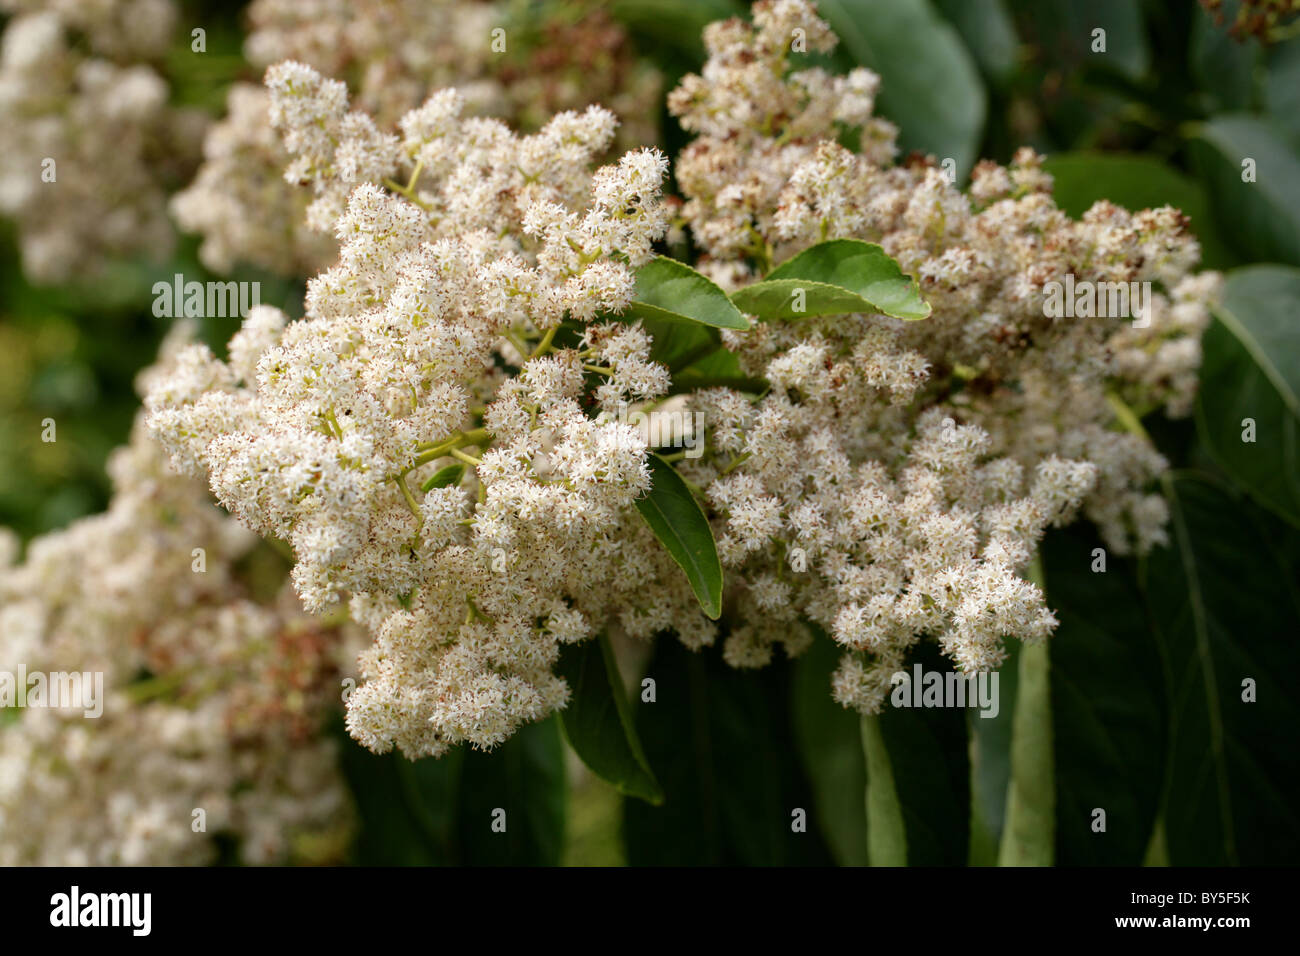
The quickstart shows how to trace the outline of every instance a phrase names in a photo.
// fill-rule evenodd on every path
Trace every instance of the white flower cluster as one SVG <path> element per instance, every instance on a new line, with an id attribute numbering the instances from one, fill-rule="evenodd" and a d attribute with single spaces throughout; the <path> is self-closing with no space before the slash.
<path id="1" fill-rule="evenodd" d="M 176 18 L 171 0 L 115 0 L 95 3 L 0 0 L 0 7 L 16 14 L 5 27 L 0 55 L 0 122 L 6 144 L 0 155 L 0 212 L 17 220 L 25 273 L 35 281 L 54 282 L 94 269 L 108 256 L 143 254 L 156 259 L 165 258 L 175 240 L 166 210 L 166 188 L 189 174 L 204 123 L 202 114 L 170 106 L 168 85 L 152 64 L 164 51 Z"/>
<path id="2" fill-rule="evenodd" d="M 1098 484 L 1084 507 L 1117 552 L 1163 540 L 1164 502 L 1144 490 L 1165 465 L 1145 439 L 1112 431 L 1113 414 L 1106 391 L 1178 414 L 1189 409 L 1200 359 L 1199 339 L 1220 281 L 1215 274 L 1190 275 L 1200 251 L 1181 214 L 1169 207 L 1132 214 L 1102 201 L 1076 222 L 1055 207 L 1040 157 L 1024 148 L 1007 169 L 987 161 L 976 166 L 968 194 L 959 190 L 930 160 L 886 165 L 893 148 L 888 128 L 869 118 L 870 101 L 819 75 L 814 88 L 832 92 L 809 106 L 810 119 L 797 109 L 809 85 L 804 73 L 790 71 L 790 38 L 796 29 L 827 46 L 826 29 L 806 0 L 776 0 L 755 5 L 755 26 L 729 21 L 709 28 L 711 57 L 701 77 L 687 77 L 669 100 L 685 127 L 703 132 L 686 150 L 678 176 L 688 199 L 683 211 L 711 259 L 702 266 L 727 286 L 746 284 L 768 266 L 820 240 L 849 237 L 880 243 L 918 283 L 934 314 L 922 323 L 889 326 L 890 348 L 912 354 L 909 367 L 928 366 L 923 404 L 948 403 L 956 420 L 981 426 L 992 438 L 991 453 L 1013 457 L 1030 470 L 1047 455 L 1084 458 L 1099 466 Z M 1155 287 L 1145 329 L 1120 316 L 1066 319 L 1049 315 L 1047 285 L 1068 276 L 1091 283 L 1150 283 Z M 854 154 L 833 140 L 839 119 L 864 126 L 862 151 Z M 769 359 L 761 335 L 735 344 L 756 354 L 750 370 L 760 374 Z"/>
<path id="3" fill-rule="evenodd" d="M 90 717 L 73 702 L 4 710 L 0 742 L 0 865 L 167 865 L 210 862 L 217 857 L 219 835 L 233 838 L 243 862 L 270 863 L 313 856 L 312 840 L 336 845 L 347 838 L 351 808 L 336 764 L 335 743 L 321 733 L 325 707 L 337 691 L 338 629 L 303 613 L 290 593 L 259 601 L 245 584 L 240 562 L 250 559 L 255 538 L 212 504 L 201 483 L 176 476 L 139 421 L 130 442 L 110 459 L 115 492 L 108 511 L 31 542 L 24 562 L 15 565 L 16 547 L 7 547 L 0 573 L 0 668 L 17 681 L 24 672 L 102 674 L 101 716 Z"/>
<path id="4" fill-rule="evenodd" d="M 577 22 L 543 22 L 541 37 L 533 39 L 534 25 L 515 21 L 521 11 L 503 4 L 452 0 L 256 0 L 249 8 L 250 31 L 244 50 L 250 62 L 261 69 L 285 61 L 300 62 L 339 82 L 342 96 L 352 89 L 359 113 L 385 129 L 424 100 L 432 89 L 455 85 L 469 114 L 510 117 L 534 127 L 554 113 L 601 101 L 631 117 L 654 117 L 661 85 L 657 72 L 636 64 L 623 31 L 594 3 Z M 203 236 L 200 253 L 207 267 L 226 273 L 239 260 L 286 274 L 309 276 L 326 266 L 338 251 L 331 234 L 338 207 L 306 218 L 310 194 L 281 180 L 290 159 L 271 125 L 270 101 L 263 88 L 238 83 L 228 94 L 228 116 L 212 128 L 204 145 L 204 162 L 194 182 L 175 198 L 171 207 L 182 228 Z M 533 41 L 539 48 L 524 66 L 493 45 L 495 36 L 514 52 Z M 658 128 L 654 120 L 642 121 L 624 143 L 653 141 Z M 357 140 L 355 129 L 330 134 Z"/>
<path id="5" fill-rule="evenodd" d="M 1166 506 L 1149 486 L 1167 466 L 1148 440 L 1119 428 L 1113 402 L 1126 399 L 1185 413 L 1194 391 L 1200 339 L 1220 277 L 1190 274 L 1200 252 L 1178 211 L 1167 208 L 1132 214 L 1102 201 L 1076 222 L 1055 207 L 1039 156 L 1022 149 L 1009 168 L 981 162 L 964 194 L 928 159 L 893 166 L 893 129 L 871 115 L 875 78 L 860 72 L 840 80 L 799 68 L 796 39 L 825 52 L 835 41 L 806 0 L 766 0 L 755 5 L 753 26 L 733 19 L 706 30 L 710 58 L 700 76 L 687 76 L 668 102 L 685 127 L 700 134 L 685 150 L 677 174 L 687 198 L 683 214 L 708 257 L 701 267 L 728 288 L 748 284 L 776 263 L 819 241 L 845 237 L 877 242 L 917 281 L 934 314 L 913 324 L 876 316 L 807 320 L 723 334 L 746 374 L 766 378 L 772 389 L 759 399 L 723 389 L 693 396 L 709 427 L 709 454 L 682 467 L 720 514 L 720 551 L 730 572 L 728 659 L 739 666 L 763 665 L 778 642 L 794 654 L 808 638 L 801 615 L 821 625 L 847 650 L 835 682 L 836 698 L 869 713 L 878 709 L 909 646 L 931 634 L 960 669 L 979 672 L 1000 664 L 1003 639 L 1041 640 L 1055 625 L 1038 588 L 1020 578 L 1045 528 L 1083 509 L 1117 553 L 1165 541 Z M 1047 283 L 1067 276 L 1096 283 L 1151 283 L 1156 287 L 1143 329 L 1124 317 L 1055 319 L 1045 307 Z M 847 126 L 863 129 L 860 152 L 842 147 Z"/>
<path id="6" fill-rule="evenodd" d="M 656 150 L 639 150 L 592 172 L 614 133 L 615 117 L 601 108 L 558 115 L 535 135 L 519 137 L 498 120 L 462 117 L 463 99 L 453 90 L 442 90 L 400 120 L 398 134 L 381 132 L 367 115 L 348 112 L 343 86 L 291 61 L 268 71 L 275 122 L 285 133 L 295 176 L 313 184 L 318 216 L 347 196 L 335 226 L 341 261 L 309 283 L 306 320 L 291 323 L 274 308 L 251 312 L 223 364 L 200 346 L 182 354 L 175 373 L 156 383 L 147 398 L 150 426 L 181 469 L 208 474 L 217 499 L 251 529 L 290 542 L 297 557 L 293 580 L 307 608 L 319 612 L 349 594 L 354 618 L 370 628 L 377 642 L 361 661 L 366 682 L 348 697 L 348 723 L 356 739 L 381 752 L 396 743 L 410 755 L 438 754 L 461 741 L 488 748 L 564 703 L 568 689 L 551 673 L 561 642 L 581 640 L 616 612 L 640 635 L 671 626 L 702 643 L 707 626 L 688 589 L 657 596 L 648 583 L 677 571 L 655 545 L 631 504 L 649 485 L 644 439 L 616 416 L 590 415 L 663 394 L 668 372 L 649 360 L 649 339 L 638 326 L 599 321 L 628 305 L 637 268 L 668 225 L 659 194 L 668 163 Z"/>

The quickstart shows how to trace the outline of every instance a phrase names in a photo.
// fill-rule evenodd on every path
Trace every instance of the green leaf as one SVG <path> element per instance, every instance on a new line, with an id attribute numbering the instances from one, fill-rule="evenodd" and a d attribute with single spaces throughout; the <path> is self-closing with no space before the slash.
<path id="1" fill-rule="evenodd" d="M 970 787 L 971 797 L 969 866 L 995 866 L 1005 822 L 1007 799 L 1011 776 L 1011 743 L 1017 691 L 1017 679 L 1021 646 L 1019 642 L 1009 642 L 1006 659 L 998 674 L 998 713 L 993 716 L 981 716 L 980 711 L 969 711 L 967 721 L 970 733 Z"/>
<path id="2" fill-rule="evenodd" d="M 763 866 L 828 864 L 831 859 L 812 819 L 804 832 L 794 829 L 795 811 L 815 808 L 797 758 L 789 707 L 791 663 L 780 659 L 760 671 L 740 671 L 725 664 L 715 649 L 691 652 L 669 634 L 657 641 L 646 677 L 654 681 L 655 701 L 636 707 L 637 730 L 666 795 L 661 807 L 637 800 L 624 800 L 623 831 L 629 865 L 732 865 Z"/>
<path id="3" fill-rule="evenodd" d="M 670 394 L 686 393 L 706 388 L 721 387 L 758 395 L 769 387 L 765 380 L 746 376 L 740 366 L 736 354 L 720 346 L 712 352 L 697 360 L 673 375 Z"/>
<path id="4" fill-rule="evenodd" d="M 954 28 L 938 16 L 927 0 L 820 0 L 818 11 L 833 27 L 841 40 L 841 51 L 855 65 L 869 67 L 882 76 L 878 110 L 901 126 L 900 145 L 904 151 L 914 150 L 954 159 L 960 175 L 965 176 L 974 162 L 982 136 L 988 101 L 978 69 Z"/>
<path id="5" fill-rule="evenodd" d="M 1221 115 L 1193 128 L 1192 160 L 1207 188 L 1217 221 L 1224 232 L 1224 240 L 1251 259 L 1300 265 L 1300 157 L 1294 152 L 1285 134 L 1273 124 L 1250 115 Z M 1254 162 L 1254 182 L 1243 182 L 1243 161 Z"/>
<path id="6" fill-rule="evenodd" d="M 635 298 L 622 313 L 623 318 L 634 317 L 656 321 L 697 323 L 717 328 L 747 330 L 751 325 L 735 307 L 722 289 L 706 277 L 685 264 L 663 256 L 657 256 L 637 271 Z"/>
<path id="7" fill-rule="evenodd" d="M 1222 303 L 1215 311 L 1216 320 L 1204 336 L 1202 376 L 1197 403 L 1197 425 L 1203 442 L 1217 463 L 1254 497 L 1293 524 L 1300 525 L 1300 315 L 1300 270 L 1275 266 L 1255 266 L 1233 272 L 1225 284 Z M 1255 420 L 1255 442 L 1243 441 L 1244 419 Z"/>
<path id="8" fill-rule="evenodd" d="M 687 486 L 671 465 L 653 453 L 649 458 L 652 486 L 647 494 L 635 502 L 639 513 L 685 574 L 702 608 L 708 617 L 715 620 L 720 616 L 723 580 L 722 571 L 711 528 L 703 512 Z"/>
<path id="9" fill-rule="evenodd" d="M 1013 0 L 1013 11 L 1026 25 L 1032 41 L 1041 48 L 1040 58 L 1052 68 L 1069 73 L 1091 69 L 1119 74 L 1136 81 L 1147 73 L 1151 59 L 1141 5 L 1128 0 Z M 1105 52 L 1093 51 L 1095 29 L 1105 30 Z"/>
<path id="10" fill-rule="evenodd" d="M 1105 199 L 1132 211 L 1168 205 L 1177 207 L 1190 219 L 1191 229 L 1201 243 L 1203 265 L 1208 268 L 1222 269 L 1236 264 L 1240 258 L 1221 241 L 1210 213 L 1209 203 L 1200 184 L 1159 160 L 1149 156 L 1108 153 L 1070 152 L 1049 156 L 1043 165 L 1054 178 L 1054 199 L 1063 211 L 1077 219 L 1097 201 Z"/>
<path id="11" fill-rule="evenodd" d="M 812 788 L 813 798 L 813 818 L 838 863 L 847 866 L 868 866 L 865 804 L 862 797 L 866 790 L 866 768 L 858 714 L 837 703 L 832 697 L 830 679 L 840 657 L 837 646 L 825 635 L 819 633 L 812 646 L 796 661 L 793 696 L 794 725 L 801 758 Z"/>
<path id="12" fill-rule="evenodd" d="M 1202 8 L 1193 11 L 1189 55 L 1189 65 L 1200 95 L 1207 99 L 1210 113 L 1249 110 L 1255 105 L 1255 77 L 1262 59 L 1259 43 L 1253 42 L 1243 43 L 1230 36 L 1225 26 L 1215 24 L 1214 15 Z"/>
<path id="13" fill-rule="evenodd" d="M 874 721 L 887 753 L 888 776 L 901 807 L 907 866 L 961 866 L 967 861 L 970 840 L 971 786 L 967 714 L 977 708 L 896 706 L 894 694 L 912 689 L 903 684 L 890 695 L 889 704 Z M 909 655 L 906 673 L 915 680 L 915 667 L 919 664 L 924 675 L 936 674 L 946 680 L 953 668 L 934 643 L 926 640 Z M 897 852 L 897 838 L 892 832 L 892 816 L 883 835 L 875 819 L 868 816 L 868 843 L 874 847 L 883 839 L 882 853 Z M 874 787 L 873 768 L 868 752 L 868 793 Z M 882 784 L 884 809 L 888 811 L 888 787 Z M 865 745 L 867 724 L 863 723 Z"/>
<path id="14" fill-rule="evenodd" d="M 1279 44 L 1268 51 L 1263 87 L 1265 106 L 1270 117 L 1288 132 L 1293 147 L 1300 151 L 1300 43 L 1292 41 Z"/>
<path id="15" fill-rule="evenodd" d="M 459 483 L 464 472 L 465 466 L 458 463 L 445 466 L 439 470 L 422 484 L 421 490 L 427 492 L 433 489 L 447 487 Z"/>
<path id="16" fill-rule="evenodd" d="M 1019 41 L 1013 23 L 1003 0 L 936 0 L 935 7 L 956 29 L 986 75 L 997 81 L 1006 81 L 1017 65 Z"/>
<path id="17" fill-rule="evenodd" d="M 410 866 L 453 865 L 459 861 L 456 808 L 463 752 L 456 750 L 439 759 L 427 758 L 412 762 L 395 750 L 383 755 L 371 754 L 339 729 L 340 766 L 351 790 L 359 824 L 353 848 L 353 861 L 360 865 Z"/>
<path id="18" fill-rule="evenodd" d="M 511 738 L 489 752 L 464 752 L 458 810 L 461 862 L 468 865 L 554 866 L 560 862 L 564 842 L 566 790 L 563 747 L 556 720 L 550 719 L 520 728 Z M 494 829 L 493 822 L 504 819 L 504 833 Z"/>
<path id="19" fill-rule="evenodd" d="M 1100 540 L 1090 528 L 1082 524 L 1048 534 L 1041 549 L 1049 604 L 1060 622 L 1051 640 L 1051 698 L 1057 790 L 1057 865 L 1137 866 L 1143 862 L 1156 821 L 1162 793 L 1166 731 L 1164 677 L 1157 643 L 1149 627 L 1133 564 L 1108 554 L 1103 570 L 1094 572 Z M 1105 810 L 1105 831 L 1093 830 L 1095 809 Z"/>
<path id="20" fill-rule="evenodd" d="M 1295 728 L 1300 725 L 1300 687 L 1295 662 L 1300 623 L 1300 535 L 1229 491 L 1194 478 L 1173 477 L 1165 480 L 1165 495 L 1170 505 L 1172 547 L 1156 550 L 1149 558 L 1146 588 L 1150 617 L 1163 650 L 1168 675 L 1171 730 L 1164 816 L 1169 862 L 1173 866 L 1286 865 L 1300 856 L 1300 822 L 1294 798 L 1300 783 L 1300 750 L 1295 747 Z M 1254 681 L 1254 702 L 1245 701 L 1245 681 Z"/>
<path id="21" fill-rule="evenodd" d="M 854 239 L 840 239 L 817 244 L 796 255 L 772 271 L 764 280 L 734 292 L 731 298 L 741 309 L 764 318 L 799 318 L 852 313 L 880 313 L 908 320 L 923 319 L 930 314 L 930 306 L 922 300 L 915 283 L 880 246 Z M 802 290 L 802 303 L 797 290 Z"/>
<path id="22" fill-rule="evenodd" d="M 1006 815 L 998 859 L 1002 866 L 1048 866 L 1054 863 L 1055 824 L 1055 778 L 1053 758 L 1053 717 L 1051 709 L 1049 643 L 1024 645 L 1020 650 L 1016 683 L 1016 705 L 1012 723 L 1011 776 L 1008 790 Z M 1041 587 L 1043 583 L 1041 568 L 1036 562 L 1029 576 Z"/>
<path id="23" fill-rule="evenodd" d="M 865 791 L 865 808 L 867 823 L 867 854 L 871 866 L 907 866 L 908 852 L 903 810 L 894 781 L 888 748 L 879 725 L 879 717 L 863 715 L 860 719 L 860 732 L 867 773 L 867 783 Z"/>
<path id="24" fill-rule="evenodd" d="M 658 804 L 663 802 L 663 793 L 648 764 L 634 726 L 629 702 L 608 637 L 603 633 L 596 638 L 566 649 L 562 656 L 558 672 L 569 684 L 572 696 L 566 708 L 560 712 L 561 727 L 572 748 L 591 770 L 624 794 Z"/>
<path id="25" fill-rule="evenodd" d="M 970 768 L 965 712 L 955 708 L 904 708 L 888 705 L 878 716 L 863 718 L 839 705 L 831 697 L 830 676 L 840 657 L 836 644 L 814 627 L 818 638 L 796 665 L 795 722 L 801 755 L 812 786 L 818 822 L 838 862 L 847 865 L 962 865 L 966 860 L 969 841 Z M 919 662 L 925 672 L 950 673 L 952 668 L 933 643 L 925 643 L 911 655 L 910 664 Z"/>

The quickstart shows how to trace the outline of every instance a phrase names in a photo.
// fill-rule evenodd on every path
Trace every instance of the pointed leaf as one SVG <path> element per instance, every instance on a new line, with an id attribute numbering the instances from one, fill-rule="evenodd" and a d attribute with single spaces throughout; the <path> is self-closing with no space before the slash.
<path id="1" fill-rule="evenodd" d="M 446 487 L 459 483 L 466 466 L 458 463 L 445 466 L 427 479 L 421 486 L 421 490 L 425 492 L 438 488 Z"/>
<path id="2" fill-rule="evenodd" d="M 652 486 L 649 492 L 635 503 L 640 514 L 685 574 L 702 608 L 708 617 L 715 620 L 720 616 L 723 578 L 712 530 L 703 512 L 687 486 L 671 465 L 653 453 L 649 458 Z"/>

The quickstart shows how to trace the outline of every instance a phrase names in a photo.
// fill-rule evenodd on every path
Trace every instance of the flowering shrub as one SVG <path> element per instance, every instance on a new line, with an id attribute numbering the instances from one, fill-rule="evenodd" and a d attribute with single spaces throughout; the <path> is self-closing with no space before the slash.
<path id="1" fill-rule="evenodd" d="M 671 153 L 657 144 L 658 69 L 633 55 L 634 34 L 600 13 L 519 25 L 525 56 L 498 57 L 494 3 L 252 3 L 245 52 L 264 84 L 233 83 L 189 187 L 167 193 L 181 156 L 153 162 L 146 147 L 184 116 L 150 66 L 173 6 L 158 0 L 159 22 L 137 37 L 133 4 L 103 5 L 103 24 L 61 4 L 15 17 L 6 28 L 0 104 L 20 134 L 4 154 L 4 210 L 15 216 L 30 277 L 60 279 L 80 256 L 166 251 L 169 207 L 207 267 L 226 274 L 246 263 L 308 279 L 301 303 L 255 304 L 227 343 L 178 325 L 139 382 L 145 408 L 112 465 L 109 509 L 9 552 L 0 575 L 0 658 L 35 672 L 98 672 L 107 686 L 98 723 L 73 706 L 28 704 L 0 732 L 0 861 L 187 864 L 219 858 L 207 828 L 229 837 L 241 862 L 394 861 L 376 846 L 376 816 L 409 799 L 418 767 L 430 795 L 457 792 L 462 820 L 439 861 L 483 859 L 479 831 L 517 826 L 562 759 L 554 724 L 589 771 L 625 796 L 626 853 L 633 862 L 696 862 L 646 839 L 647 828 L 702 826 L 701 774 L 716 775 L 725 813 L 762 790 L 761 821 L 795 860 L 889 863 L 1198 860 L 1199 795 L 1180 803 L 1190 752 L 1209 741 L 1226 821 L 1234 824 L 1224 724 L 1255 726 L 1255 700 L 1286 693 L 1272 668 L 1272 618 L 1249 665 L 1212 645 L 1244 606 L 1220 578 L 1260 564 L 1250 542 L 1267 509 L 1294 523 L 1300 511 L 1293 454 L 1279 474 L 1250 447 L 1293 448 L 1300 416 L 1293 371 L 1267 356 L 1297 343 L 1279 317 L 1300 292 L 1294 269 L 1201 270 L 1203 207 L 1076 200 L 1030 146 L 959 171 L 955 157 L 909 150 L 906 112 L 884 117 L 893 55 L 839 70 L 843 5 L 771 0 L 703 28 L 703 57 L 665 95 L 682 140 Z M 128 145 L 77 179 L 104 214 L 64 191 L 51 212 L 31 171 L 44 153 L 77 157 L 110 131 Z M 712 735 L 717 756 L 696 771 L 674 770 L 692 733 Z M 1284 588 L 1290 557 L 1251 579 L 1266 603 Z M 921 2 L 906 29 L 957 44 Z M 1190 674 L 1204 674 L 1208 725 L 1184 702 Z M 554 839 L 532 807 L 538 860 L 555 861 Z M 759 862 L 742 827 L 720 859 Z M 1294 765 L 1269 752 L 1265 801 Z M 1219 487 L 1173 471 L 1170 459 L 1218 471 Z M 769 786 L 737 755 L 768 747 Z M 73 28 L 91 37 L 86 47 L 59 46 Z M 1282 229 L 1279 261 L 1300 261 Z M 1223 146 L 1202 161 L 1222 177 Z M 1187 452 L 1193 411 L 1203 444 Z M 330 730 L 336 700 L 347 737 Z"/>

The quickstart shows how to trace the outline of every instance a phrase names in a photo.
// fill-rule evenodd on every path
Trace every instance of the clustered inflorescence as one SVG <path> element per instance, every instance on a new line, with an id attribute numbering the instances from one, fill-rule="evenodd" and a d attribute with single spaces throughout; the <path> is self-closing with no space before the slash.
<path id="1" fill-rule="evenodd" d="M 796 656 L 823 632 L 844 651 L 831 691 L 843 705 L 876 713 L 912 647 L 930 636 L 962 672 L 997 669 L 1010 640 L 1043 641 L 1057 623 L 1029 572 L 1045 529 L 1085 516 L 1115 553 L 1144 552 L 1165 540 L 1166 508 L 1154 485 L 1167 465 L 1146 437 L 1121 427 L 1128 409 L 1188 412 L 1218 275 L 1192 273 L 1200 252 L 1177 209 L 1130 212 L 1101 201 L 1076 222 L 1055 206 L 1041 158 L 1026 148 L 1006 167 L 980 162 L 963 192 L 931 157 L 897 161 L 896 128 L 873 113 L 879 78 L 865 68 L 834 77 L 791 47 L 796 32 L 811 53 L 831 51 L 836 39 L 808 0 L 770 0 L 704 31 L 709 61 L 668 96 L 669 109 L 693 138 L 673 168 L 684 203 L 664 202 L 669 160 L 652 147 L 611 156 L 618 120 L 602 106 L 563 110 L 527 136 L 484 114 L 501 89 L 478 61 L 460 75 L 470 86 L 425 92 L 456 74 L 443 50 L 395 40 L 420 16 L 414 4 L 381 5 L 364 31 L 343 30 L 348 5 L 325 2 L 308 18 L 294 4 L 257 0 L 249 58 L 270 63 L 263 88 L 236 87 L 196 184 L 173 203 L 180 220 L 205 233 L 204 259 L 218 269 L 242 259 L 311 273 L 302 319 L 264 305 L 251 310 L 222 360 L 204 345 L 176 343 L 147 381 L 146 426 L 119 460 L 119 492 L 109 513 L 33 546 L 25 563 L 0 573 L 9 650 L 41 661 L 101 659 L 117 677 L 187 663 L 179 688 L 215 679 L 196 712 L 150 699 L 84 740 L 56 715 L 23 715 L 24 736 L 0 735 L 0 759 L 24 763 L 54 739 L 65 759 L 0 790 L 0 847 L 17 861 L 39 853 L 18 839 L 26 794 L 58 788 L 66 766 L 162 741 L 203 766 L 164 790 L 177 805 L 130 812 L 130 828 L 193 803 L 199 785 L 229 794 L 246 777 L 259 801 L 314 790 L 290 816 L 304 828 L 337 814 L 328 751 L 281 760 L 285 740 L 313 725 L 348 624 L 369 633 L 346 714 L 351 736 L 372 750 L 436 756 L 461 743 L 488 749 L 565 704 L 570 690 L 554 670 L 562 648 L 604 632 L 621 641 L 669 633 L 694 649 L 716 644 L 736 668 L 765 666 L 777 645 Z M 629 314 L 640 269 L 670 232 L 693 240 L 701 273 L 734 292 L 802 250 L 834 238 L 877 242 L 917 283 L 933 314 L 915 323 L 869 313 L 759 323 L 721 333 L 722 354 L 753 387 L 687 387 L 655 358 L 653 335 Z M 703 453 L 674 465 L 707 512 L 727 579 L 720 622 L 705 617 L 687 580 L 634 507 L 651 486 L 649 435 L 629 415 L 671 403 L 702 421 Z M 1083 283 L 1150 283 L 1153 291 L 1141 324 L 1124 317 L 1056 318 L 1046 306 L 1046 285 L 1068 275 Z M 291 549 L 293 600 L 250 601 L 233 566 L 248 547 L 233 522 Z M 304 713 L 251 720 L 272 705 L 252 686 L 270 671 L 304 677 Z M 206 578 L 175 558 L 210 540 Z M 427 4 L 478 25 L 481 4 Z M 145 590 L 132 567 L 173 568 Z M 204 478 L 231 520 L 206 504 L 193 479 Z M 162 475 L 155 446 L 189 479 Z M 124 834 L 121 858 L 148 856 Z M 331 75 L 351 68 L 358 97 Z M 230 805 L 229 826 L 256 826 Z"/>
<path id="2" fill-rule="evenodd" d="M 244 863 L 271 863 L 307 858 L 346 832 L 349 808 L 332 740 L 321 736 L 346 644 L 338 626 L 306 614 L 289 591 L 263 597 L 250 590 L 242 564 L 252 554 L 257 538 L 212 504 L 201 482 L 175 474 L 139 419 L 129 445 L 117 450 L 109 464 L 116 492 L 109 510 L 33 541 L 22 564 L 14 564 L 16 540 L 0 538 L 0 659 L 8 669 L 20 662 L 27 673 L 85 675 L 80 701 L 50 700 L 52 707 L 28 703 L 18 720 L 0 729 L 0 865 L 148 865 L 214 862 L 218 835 L 232 838 Z M 160 364 L 142 374 L 142 385 L 165 373 L 173 356 L 192 336 L 180 325 L 165 344 Z M 94 719 L 85 716 L 94 673 L 103 677 Z M 56 829 L 41 823 L 52 818 L 62 821 Z"/>

